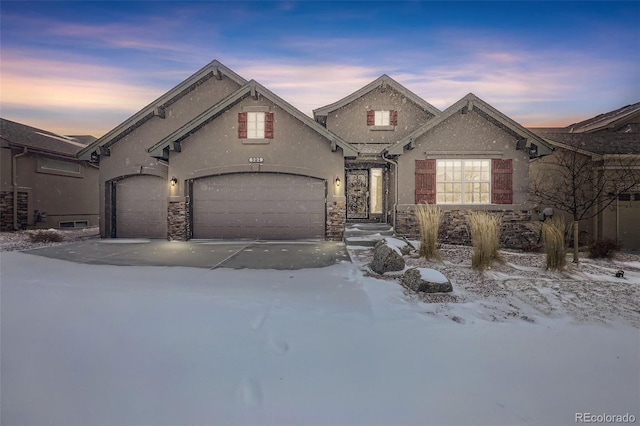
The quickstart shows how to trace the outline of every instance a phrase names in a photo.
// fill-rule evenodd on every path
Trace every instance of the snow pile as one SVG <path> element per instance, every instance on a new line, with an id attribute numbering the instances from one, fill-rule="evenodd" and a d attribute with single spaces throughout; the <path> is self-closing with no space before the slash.
<path id="1" fill-rule="evenodd" d="M 59 245 L 67 243 L 92 239 L 99 238 L 99 227 L 86 227 L 88 228 L 68 229 L 48 229 L 47 232 L 52 231 L 60 234 L 63 238 L 63 242 L 45 242 L 35 243 L 31 242 L 31 235 L 44 230 L 35 230 L 8 232 L 0 232 L 0 251 L 28 250 L 34 248 L 49 246 Z"/>
<path id="2" fill-rule="evenodd" d="M 440 272 L 434 269 L 426 268 L 418 268 L 420 275 L 421 279 L 433 283 L 447 283 L 448 279 Z"/>
<path id="3" fill-rule="evenodd" d="M 397 253 L 402 256 L 403 255 L 402 250 L 403 248 L 407 247 L 407 242 L 404 241 L 396 238 L 388 237 L 384 239 L 387 245 L 387 246 L 394 250 Z"/>

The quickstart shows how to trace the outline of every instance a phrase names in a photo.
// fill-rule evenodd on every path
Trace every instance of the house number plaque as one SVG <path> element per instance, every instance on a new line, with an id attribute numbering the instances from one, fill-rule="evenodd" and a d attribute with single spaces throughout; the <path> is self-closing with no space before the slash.
<path id="1" fill-rule="evenodd" d="M 264 158 L 260 157 L 249 157 L 248 161 L 250 162 L 248 163 L 262 163 L 264 162 Z"/>

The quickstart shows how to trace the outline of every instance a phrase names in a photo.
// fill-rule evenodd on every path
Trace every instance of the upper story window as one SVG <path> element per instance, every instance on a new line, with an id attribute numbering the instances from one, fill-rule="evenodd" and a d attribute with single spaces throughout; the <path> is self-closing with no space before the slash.
<path id="1" fill-rule="evenodd" d="M 238 137 L 241 139 L 272 139 L 274 132 L 274 114 L 271 112 L 242 112 L 238 114 Z"/>
<path id="2" fill-rule="evenodd" d="M 252 139 L 260 139 L 264 138 L 265 122 L 265 112 L 248 112 L 247 123 L 247 138 Z"/>
<path id="3" fill-rule="evenodd" d="M 41 173 L 46 173 L 74 177 L 83 177 L 81 165 L 78 163 L 60 160 L 47 157 L 40 157 L 37 162 L 37 171 Z"/>
<path id="4" fill-rule="evenodd" d="M 372 126 L 372 130 L 377 130 L 381 129 L 392 130 L 397 124 L 398 116 L 398 112 L 394 110 L 371 110 L 367 112 L 367 125 Z"/>
<path id="5" fill-rule="evenodd" d="M 389 111 L 375 111 L 375 120 L 374 125 L 379 126 L 386 126 L 390 125 L 390 116 Z"/>

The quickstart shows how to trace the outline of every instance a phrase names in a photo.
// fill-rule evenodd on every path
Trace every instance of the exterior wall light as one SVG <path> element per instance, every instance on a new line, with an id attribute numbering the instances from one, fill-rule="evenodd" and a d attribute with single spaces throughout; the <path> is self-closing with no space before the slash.
<path id="1" fill-rule="evenodd" d="M 170 183 L 172 187 L 176 185 L 177 183 L 177 179 L 176 177 L 172 177 L 170 181 Z"/>
<path id="2" fill-rule="evenodd" d="M 339 177 L 338 176 L 335 180 L 335 183 L 337 187 L 339 187 L 341 182 Z"/>

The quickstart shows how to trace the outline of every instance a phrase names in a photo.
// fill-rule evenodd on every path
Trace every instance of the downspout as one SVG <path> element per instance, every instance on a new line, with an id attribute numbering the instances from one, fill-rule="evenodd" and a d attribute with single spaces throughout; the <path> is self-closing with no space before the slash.
<path id="1" fill-rule="evenodd" d="M 393 205 L 393 223 L 392 225 L 395 233 L 396 227 L 397 212 L 398 198 L 399 179 L 398 172 L 398 166 L 397 162 L 387 158 L 385 155 L 387 153 L 383 152 L 382 157 L 384 161 L 394 166 L 395 178 L 394 204 Z"/>
<path id="2" fill-rule="evenodd" d="M 17 175 L 17 160 L 18 158 L 27 154 L 27 147 L 23 147 L 22 153 L 17 154 L 12 157 L 12 175 L 13 197 L 13 227 L 15 231 L 19 231 L 18 216 L 18 198 Z"/>

